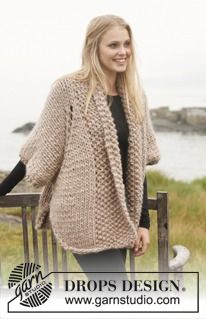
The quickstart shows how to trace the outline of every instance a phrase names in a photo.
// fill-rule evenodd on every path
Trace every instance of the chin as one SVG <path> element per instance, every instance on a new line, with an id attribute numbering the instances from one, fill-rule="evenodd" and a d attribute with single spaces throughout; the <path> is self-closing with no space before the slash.
<path id="1" fill-rule="evenodd" d="M 127 66 L 128 65 L 124 65 L 122 66 L 116 66 L 112 68 L 114 70 L 112 71 L 117 71 L 126 70 Z"/>
<path id="2" fill-rule="evenodd" d="M 119 72 L 125 72 L 127 68 L 125 67 L 121 67 L 119 68 L 118 68 L 114 71 Z"/>

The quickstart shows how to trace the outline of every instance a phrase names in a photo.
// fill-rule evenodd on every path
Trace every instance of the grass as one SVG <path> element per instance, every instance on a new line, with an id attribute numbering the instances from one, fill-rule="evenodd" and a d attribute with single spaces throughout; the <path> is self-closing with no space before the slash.
<path id="1" fill-rule="evenodd" d="M 169 196 L 169 228 L 170 247 L 176 244 L 180 244 L 185 246 L 190 250 L 191 254 L 189 261 L 184 267 L 184 271 L 192 271 L 200 273 L 200 285 L 206 289 L 205 278 L 206 280 L 206 259 L 205 255 L 206 243 L 206 220 L 205 216 L 206 190 L 206 178 L 196 179 L 189 183 L 177 181 L 171 178 L 169 178 L 160 172 L 152 171 L 147 172 L 148 180 L 148 191 L 150 196 L 154 196 L 157 189 L 158 190 L 163 190 L 168 192 Z M 151 254 L 153 255 L 156 248 L 152 245 L 151 250 Z M 153 238 L 155 230 L 152 225 L 151 234 Z M 150 258 L 148 253 L 147 256 L 144 260 L 148 259 L 148 263 Z"/>
<path id="2" fill-rule="evenodd" d="M 205 209 L 206 197 L 206 178 L 197 179 L 190 183 L 182 182 L 169 178 L 160 172 L 156 171 L 147 171 L 149 197 L 155 197 L 157 191 L 167 191 L 169 195 L 169 215 L 170 237 L 170 247 L 176 244 L 180 244 L 185 246 L 191 250 L 191 256 L 189 262 L 184 266 L 184 271 L 195 271 L 200 272 L 201 277 L 206 278 L 206 259 L 205 255 L 206 239 L 205 233 L 206 227 Z M 23 262 L 23 246 L 21 225 L 14 225 L 6 223 L 0 223 L 0 233 L 1 239 L 0 252 L 0 256 L 3 278 L 6 282 L 10 272 L 16 264 Z M 157 271 L 157 236 L 156 213 L 150 210 L 151 222 L 150 234 L 151 242 L 148 252 L 143 256 L 135 258 L 136 268 L 137 271 Z M 68 257 L 70 267 L 70 271 L 82 271 L 72 254 L 69 252 Z M 1 208 L 0 213 L 7 213 L 17 215 L 21 214 L 19 209 Z M 127 269 L 129 272 L 129 261 L 127 258 Z M 41 241 L 38 246 L 41 247 Z M 171 257 L 172 259 L 172 250 Z"/>

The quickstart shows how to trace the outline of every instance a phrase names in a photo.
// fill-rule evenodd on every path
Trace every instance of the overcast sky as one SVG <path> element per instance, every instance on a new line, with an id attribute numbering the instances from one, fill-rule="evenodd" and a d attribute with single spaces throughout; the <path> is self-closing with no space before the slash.
<path id="1" fill-rule="evenodd" d="M 150 99 L 150 104 L 168 102 L 162 98 L 167 90 L 178 90 L 187 94 L 193 92 L 200 93 L 206 101 L 205 85 L 206 81 L 206 24 L 205 20 L 206 0 L 71 0 L 0 0 L 0 103 L 4 108 L 12 110 L 13 113 L 17 112 L 26 118 L 38 115 L 52 82 L 61 75 L 71 72 L 79 68 L 80 64 L 81 51 L 87 24 L 94 16 L 104 14 L 114 14 L 119 15 L 129 22 L 133 30 L 136 44 L 137 57 L 139 64 L 140 75 Z"/>

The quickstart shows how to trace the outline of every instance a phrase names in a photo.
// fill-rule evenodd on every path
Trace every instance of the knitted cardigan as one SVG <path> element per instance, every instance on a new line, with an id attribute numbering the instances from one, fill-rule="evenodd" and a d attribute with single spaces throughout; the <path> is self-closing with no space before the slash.
<path id="1" fill-rule="evenodd" d="M 38 120 L 25 143 L 21 146 L 19 155 L 22 161 L 26 166 L 26 180 L 36 187 L 44 186 L 40 196 L 36 221 L 35 229 L 43 229 L 51 227 L 55 236 L 63 248 L 78 254 L 85 254 L 115 248 L 133 248 L 137 235 L 143 199 L 143 186 L 146 165 L 152 165 L 159 161 L 160 155 L 150 117 L 145 94 L 144 93 L 145 119 L 141 124 L 136 124 L 134 120 L 134 110 L 126 105 L 126 99 L 121 86 L 118 87 L 118 92 L 121 98 L 129 129 L 128 146 L 128 163 L 126 184 L 123 184 L 121 156 L 118 141 L 117 132 L 112 114 L 107 102 L 107 97 L 100 85 L 98 84 L 90 101 L 87 115 L 84 114 L 85 104 L 88 88 L 88 83 L 66 77 L 57 79 L 51 87 L 43 109 Z"/>

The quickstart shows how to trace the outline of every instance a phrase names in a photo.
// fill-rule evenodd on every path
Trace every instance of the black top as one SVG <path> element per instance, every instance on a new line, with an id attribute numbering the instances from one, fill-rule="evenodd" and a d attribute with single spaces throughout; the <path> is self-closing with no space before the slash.
<path id="1" fill-rule="evenodd" d="M 119 95 L 115 95 L 117 96 L 112 96 L 113 100 L 111 105 L 110 108 L 116 126 L 121 157 L 122 163 L 123 174 L 123 178 L 124 184 L 126 181 L 127 159 L 128 149 L 128 142 L 129 130 L 125 115 L 122 104 L 121 99 Z M 143 188 L 144 189 L 143 196 L 143 202 L 141 215 L 139 227 L 144 227 L 149 229 L 150 225 L 150 221 L 149 212 L 147 206 L 147 199 L 148 195 L 147 190 L 147 180 L 145 176 Z M 108 97 L 108 102 L 109 100 L 109 95 Z"/>
<path id="2" fill-rule="evenodd" d="M 127 159 L 128 143 L 128 138 L 129 132 L 127 123 L 122 105 L 120 96 L 118 95 L 113 97 L 112 105 L 110 107 L 113 118 L 116 126 L 121 157 L 122 162 L 123 174 L 123 180 L 125 184 L 126 178 Z M 1 182 L 0 187 L 0 196 L 5 195 L 11 191 L 25 176 L 26 172 L 26 167 L 23 162 L 19 161 L 7 177 Z M 149 214 L 147 206 L 147 196 L 148 198 L 147 189 L 147 180 L 145 176 L 143 188 L 144 188 L 143 199 L 142 211 L 140 221 L 140 227 L 144 227 L 149 229 L 150 225 L 150 221 Z"/>
<path id="3" fill-rule="evenodd" d="M 112 105 L 110 107 L 111 112 L 114 119 L 117 131 L 118 139 L 120 150 L 122 162 L 123 174 L 123 180 L 125 184 L 126 178 L 127 159 L 128 145 L 128 141 L 129 131 L 126 119 L 122 105 L 120 96 L 118 95 L 113 97 Z"/>

